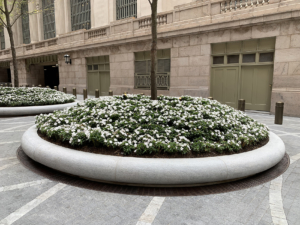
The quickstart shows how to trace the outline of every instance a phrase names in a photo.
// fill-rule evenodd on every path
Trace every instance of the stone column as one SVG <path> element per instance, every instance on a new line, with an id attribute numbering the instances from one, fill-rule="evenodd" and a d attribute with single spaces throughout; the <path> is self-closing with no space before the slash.
<path id="1" fill-rule="evenodd" d="M 11 82 L 14 87 L 14 70 L 12 61 L 11 60 L 10 65 L 11 78 Z M 19 85 L 21 85 L 20 82 L 20 78 L 19 81 Z"/>
<path id="2" fill-rule="evenodd" d="M 107 0 L 108 2 L 108 16 L 109 18 L 108 23 L 115 21 L 116 21 L 116 0 Z"/>
<path id="3" fill-rule="evenodd" d="M 90 6 L 91 10 L 90 14 L 91 24 L 91 29 L 95 28 L 96 27 L 95 24 L 95 14 L 96 16 L 98 12 L 99 13 L 100 10 L 98 10 L 100 9 L 95 7 L 95 3 L 97 3 L 97 1 L 91 0 L 90 1 Z"/>
<path id="4" fill-rule="evenodd" d="M 109 15 L 111 12 L 110 13 L 109 1 L 112 1 L 110 0 L 102 0 L 104 1 L 91 0 L 91 22 L 92 28 L 94 28 L 104 26 L 109 24 Z"/>
<path id="5" fill-rule="evenodd" d="M 22 18 L 20 18 L 16 21 L 15 25 L 17 30 L 17 36 L 19 45 L 22 45 L 23 43 L 23 39 L 22 24 Z"/>
<path id="6" fill-rule="evenodd" d="M 55 17 L 56 35 L 57 37 L 61 34 L 65 33 L 65 12 L 64 5 L 65 7 L 64 0 L 55 0 L 54 3 L 55 13 Z"/>
<path id="7" fill-rule="evenodd" d="M 5 44 L 5 49 L 10 48 L 11 47 L 10 40 L 8 32 L 6 28 L 4 28 L 4 32 Z"/>
<path id="8" fill-rule="evenodd" d="M 65 33 L 71 32 L 72 28 L 71 27 L 71 9 L 70 0 L 64 0 L 64 10 L 65 20 L 64 18 L 65 26 Z"/>
<path id="9" fill-rule="evenodd" d="M 18 28 L 16 23 L 18 22 L 16 22 L 12 27 L 13 35 L 14 39 L 14 43 L 15 47 L 19 46 L 20 44 L 18 36 L 19 35 L 18 32 Z"/>
<path id="10" fill-rule="evenodd" d="M 29 14 L 29 19 L 30 35 L 31 43 L 37 42 L 39 41 L 38 34 L 38 21 L 37 14 L 35 13 L 30 15 Z M 31 1 L 29 2 L 28 3 L 28 12 L 31 13 L 35 11 L 36 9 L 36 1 Z"/>
<path id="11" fill-rule="evenodd" d="M 137 0 L 137 17 L 148 16 L 152 15 L 151 14 L 151 8 L 149 3 L 148 0 Z M 161 1 L 158 1 L 158 13 L 160 8 L 160 4 L 161 5 L 159 2 Z"/>
<path id="12" fill-rule="evenodd" d="M 38 9 L 37 17 L 37 21 L 38 37 L 38 41 L 43 41 L 44 39 L 44 35 L 43 18 L 43 14 L 42 9 L 43 9 L 42 5 L 42 1 L 41 0 L 37 0 L 36 7 L 37 11 Z"/>

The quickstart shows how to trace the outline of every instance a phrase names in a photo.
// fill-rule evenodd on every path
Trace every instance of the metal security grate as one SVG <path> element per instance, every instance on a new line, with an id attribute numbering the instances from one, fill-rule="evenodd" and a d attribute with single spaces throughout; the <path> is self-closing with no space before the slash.
<path id="1" fill-rule="evenodd" d="M 29 21 L 28 6 L 28 2 L 26 2 L 22 4 L 21 9 L 22 14 L 23 14 L 22 19 L 22 23 L 23 39 L 23 43 L 25 44 L 29 44 L 31 42 L 30 35 Z"/>
<path id="2" fill-rule="evenodd" d="M 87 30 L 91 28 L 90 7 L 90 0 L 71 0 L 71 15 L 72 31 L 78 30 L 81 29 L 87 29 Z"/>
<path id="3" fill-rule="evenodd" d="M 137 0 L 117 0 L 116 3 L 117 16 L 117 20 L 118 20 L 130 17 L 137 17 Z"/>
<path id="4" fill-rule="evenodd" d="M 55 17 L 54 4 L 54 0 L 44 0 L 42 1 L 43 7 L 43 19 L 44 33 L 44 37 L 45 41 L 47 39 L 53 38 L 56 36 L 55 27 Z"/>
<path id="5" fill-rule="evenodd" d="M 1 46 L 1 50 L 5 49 L 5 41 L 4 32 L 4 28 L 2 27 L 0 28 L 0 32 Z"/>

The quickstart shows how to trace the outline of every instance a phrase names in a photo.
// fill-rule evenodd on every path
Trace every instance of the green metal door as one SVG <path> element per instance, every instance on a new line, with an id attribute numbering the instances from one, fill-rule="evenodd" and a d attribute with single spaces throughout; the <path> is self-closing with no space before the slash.
<path id="1" fill-rule="evenodd" d="M 214 99 L 224 104 L 226 104 L 235 108 L 237 107 L 238 89 L 238 74 L 239 68 L 237 67 L 221 67 L 219 68 L 212 68 L 212 77 L 211 94 Z"/>
<path id="2" fill-rule="evenodd" d="M 94 72 L 88 72 L 88 93 L 89 95 L 93 95 L 95 94 L 95 90 L 98 89 L 99 91 L 100 96 L 108 96 L 109 94 L 110 81 L 110 77 L 109 73 L 106 72 L 102 72 L 96 71 Z"/>
<path id="3" fill-rule="evenodd" d="M 211 45 L 212 54 L 211 55 L 211 96 L 222 103 L 227 104 L 236 108 L 238 103 L 238 99 L 246 99 L 246 109 L 253 110 L 270 111 L 272 87 L 274 61 L 275 43 L 275 37 L 270 38 L 254 39 L 221 43 L 216 43 Z"/>
<path id="4" fill-rule="evenodd" d="M 95 72 L 88 72 L 88 93 L 89 95 L 93 95 L 95 94 L 95 90 L 98 89 L 99 89 L 99 93 L 100 91 L 100 79 L 99 72 L 97 71 Z"/>
<path id="5" fill-rule="evenodd" d="M 109 95 L 110 81 L 110 77 L 109 73 L 105 72 L 99 72 L 100 88 L 99 93 L 100 91 L 100 96 L 107 96 Z"/>
<path id="6" fill-rule="evenodd" d="M 89 95 L 93 95 L 95 94 L 95 90 L 98 89 L 99 91 L 100 96 L 108 96 L 109 94 L 110 82 L 110 71 L 109 60 L 109 56 L 100 56 L 98 57 L 93 57 L 87 58 L 87 76 L 88 82 L 87 80 L 88 86 L 88 93 Z"/>
<path id="7" fill-rule="evenodd" d="M 269 111 L 270 109 L 270 103 L 272 83 L 273 65 L 263 65 L 261 66 L 242 66 L 241 73 L 241 98 L 246 100 L 246 109 L 252 110 L 256 110 Z"/>

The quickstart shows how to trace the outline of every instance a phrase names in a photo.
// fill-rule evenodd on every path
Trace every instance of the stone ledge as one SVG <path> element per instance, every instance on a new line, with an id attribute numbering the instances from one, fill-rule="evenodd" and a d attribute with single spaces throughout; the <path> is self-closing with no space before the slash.
<path id="1" fill-rule="evenodd" d="M 32 106 L 12 107 L 0 107 L 0 117 L 12 116 L 16 116 L 35 115 L 47 113 L 51 113 L 55 111 L 56 110 L 63 110 L 63 109 L 77 105 L 77 102 L 71 102 L 73 103 L 61 104 L 52 105 L 36 106 Z"/>
<path id="2" fill-rule="evenodd" d="M 141 158 L 112 156 L 82 152 L 59 146 L 46 141 L 38 136 L 35 124 L 25 132 L 22 138 L 22 147 L 24 151 L 29 157 L 38 162 L 53 169 L 85 178 L 87 179 L 110 183 L 125 184 L 139 186 L 186 186 L 203 185 L 211 183 L 222 182 L 239 179 L 262 172 L 274 166 L 281 161 L 285 154 L 285 147 L 283 141 L 271 131 L 269 135 L 270 141 L 264 146 L 255 150 L 243 153 L 233 155 L 213 157 L 201 158 L 168 159 L 164 158 Z"/>

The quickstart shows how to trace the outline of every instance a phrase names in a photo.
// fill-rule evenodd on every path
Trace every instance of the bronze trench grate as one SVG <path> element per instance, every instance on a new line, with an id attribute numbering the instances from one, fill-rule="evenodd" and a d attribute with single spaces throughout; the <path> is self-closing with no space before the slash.
<path id="1" fill-rule="evenodd" d="M 216 184 L 204 186 L 167 188 L 159 187 L 141 187 L 121 185 L 102 183 L 88 180 L 78 177 L 66 174 L 45 166 L 33 160 L 27 156 L 20 145 L 17 151 L 17 156 L 22 165 L 31 171 L 37 174 L 54 181 L 77 187 L 98 191 L 131 195 L 156 196 L 193 196 L 215 194 L 230 192 L 249 188 L 257 186 L 272 180 L 284 173 L 288 168 L 290 164 L 290 160 L 287 153 L 278 164 L 268 170 L 250 177 L 239 180 L 226 183 Z"/>

